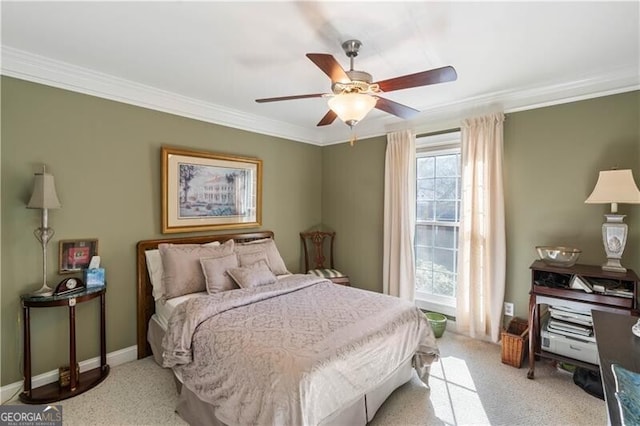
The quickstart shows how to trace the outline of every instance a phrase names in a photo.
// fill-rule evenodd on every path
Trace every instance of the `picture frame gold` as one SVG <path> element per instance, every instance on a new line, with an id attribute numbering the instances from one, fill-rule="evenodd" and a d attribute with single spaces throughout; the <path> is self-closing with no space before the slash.
<path id="1" fill-rule="evenodd" d="M 59 274 L 69 274 L 81 272 L 83 269 L 87 269 L 92 257 L 98 255 L 98 239 L 92 238 L 87 238 L 83 239 L 73 239 L 59 240 Z"/>
<path id="2" fill-rule="evenodd" d="M 164 146 L 161 149 L 162 188 L 162 233 L 173 233 L 259 227 L 261 223 L 262 203 L 262 160 L 255 158 L 238 156 Z"/>

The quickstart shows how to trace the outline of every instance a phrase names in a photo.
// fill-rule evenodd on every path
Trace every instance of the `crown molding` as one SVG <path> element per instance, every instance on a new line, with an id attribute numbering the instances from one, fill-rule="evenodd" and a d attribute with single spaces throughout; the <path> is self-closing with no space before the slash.
<path id="1" fill-rule="evenodd" d="M 350 137 L 342 129 L 324 129 L 308 128 L 249 114 L 219 105 L 206 102 L 67 63 L 2 45 L 2 74 L 7 76 L 155 110 L 238 129 L 320 146 L 343 143 Z M 631 91 L 640 89 L 640 74 L 637 67 L 631 67 L 596 76 L 588 76 L 583 79 L 538 87 L 525 87 L 490 93 L 424 110 L 415 120 L 395 122 L 391 116 L 358 125 L 358 139 L 376 137 L 398 130 L 411 129 L 418 134 L 458 127 L 462 118 L 497 110 L 510 113 Z"/>
<path id="2" fill-rule="evenodd" d="M 2 45 L 2 74 L 7 76 L 107 99 L 229 127 L 317 145 L 323 144 L 316 131 L 259 116 L 248 114 L 219 105 L 206 102 L 96 71 Z"/>
<path id="3" fill-rule="evenodd" d="M 512 113 L 606 96 L 633 91 L 640 90 L 640 74 L 637 67 L 630 67 L 599 75 L 569 82 L 554 84 L 533 88 L 522 88 L 506 91 L 496 92 L 467 99 L 463 101 L 441 105 L 436 108 L 424 110 L 416 120 L 386 126 L 386 132 L 398 131 L 409 127 L 415 130 L 416 134 L 434 132 L 459 127 L 461 121 L 465 118 L 496 112 Z"/>

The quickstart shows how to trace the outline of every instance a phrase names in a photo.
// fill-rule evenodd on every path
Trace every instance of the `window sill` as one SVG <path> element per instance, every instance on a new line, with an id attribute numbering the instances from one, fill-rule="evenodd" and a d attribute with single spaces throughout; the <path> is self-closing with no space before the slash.
<path id="1" fill-rule="evenodd" d="M 451 317 L 455 317 L 456 313 L 456 307 L 450 305 L 426 300 L 416 297 L 415 302 L 416 306 L 421 309 L 427 311 L 440 313 Z"/>

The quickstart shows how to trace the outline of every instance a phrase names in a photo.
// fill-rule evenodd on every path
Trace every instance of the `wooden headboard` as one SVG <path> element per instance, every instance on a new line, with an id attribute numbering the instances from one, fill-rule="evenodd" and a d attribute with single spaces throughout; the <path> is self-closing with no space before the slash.
<path id="1" fill-rule="evenodd" d="M 148 250 L 157 249 L 159 244 L 165 243 L 180 244 L 202 244 L 217 241 L 223 242 L 232 239 L 238 243 L 250 241 L 265 238 L 273 238 L 274 235 L 272 231 L 259 231 L 244 233 L 211 235 L 156 239 L 139 241 L 137 245 L 136 261 L 137 267 L 137 341 L 138 359 L 143 358 L 152 354 L 151 349 L 147 341 L 147 331 L 148 323 L 155 311 L 155 301 L 152 294 L 152 287 L 147 269 L 145 253 Z"/>

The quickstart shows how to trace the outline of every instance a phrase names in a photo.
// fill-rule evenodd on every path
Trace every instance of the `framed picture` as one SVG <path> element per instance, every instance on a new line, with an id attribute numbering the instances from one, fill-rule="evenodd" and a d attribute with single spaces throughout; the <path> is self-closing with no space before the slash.
<path id="1" fill-rule="evenodd" d="M 262 160 L 252 158 L 240 157 L 168 147 L 162 147 L 162 233 L 170 233 L 225 229 L 257 227 L 261 225 L 262 167 Z"/>
<path id="2" fill-rule="evenodd" d="M 98 239 L 83 239 L 79 240 L 59 240 L 59 274 L 75 273 L 87 268 L 88 267 L 92 257 L 98 254 Z"/>

